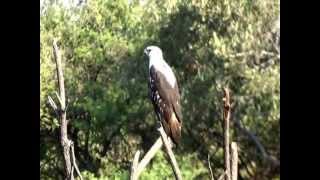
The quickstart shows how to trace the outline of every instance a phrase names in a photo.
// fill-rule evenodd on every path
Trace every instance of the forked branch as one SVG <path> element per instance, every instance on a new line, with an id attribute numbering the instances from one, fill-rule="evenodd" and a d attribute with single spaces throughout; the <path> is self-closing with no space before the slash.
<path id="1" fill-rule="evenodd" d="M 161 125 L 158 129 L 161 135 L 153 145 L 148 151 L 141 161 L 139 163 L 139 159 L 140 151 L 137 151 L 135 155 L 132 163 L 131 170 L 130 180 L 137 180 L 142 171 L 143 171 L 150 161 L 155 155 L 157 151 L 161 148 L 163 144 L 165 145 L 166 153 L 168 154 L 170 161 L 170 163 L 174 172 L 175 176 L 177 180 L 182 180 L 181 172 L 180 171 L 177 163 L 171 148 L 168 137 L 165 133 L 162 126 Z"/>
<path id="2" fill-rule="evenodd" d="M 62 147 L 64 159 L 65 175 L 65 179 L 68 180 L 74 180 L 74 177 L 73 172 L 75 168 L 79 176 L 81 180 L 82 180 L 82 177 L 77 166 L 74 154 L 73 143 L 72 141 L 68 139 L 67 129 L 67 125 L 68 123 L 66 117 L 66 102 L 63 71 L 62 69 L 61 56 L 57 43 L 56 39 L 54 39 L 53 44 L 53 49 L 54 59 L 56 63 L 56 69 L 58 81 L 59 91 L 59 95 L 57 92 L 56 95 L 59 102 L 59 106 L 57 106 L 57 105 L 49 95 L 48 99 L 49 103 L 59 118 L 60 128 L 60 142 Z"/>
<path id="3" fill-rule="evenodd" d="M 159 137 L 155 143 L 152 146 L 140 162 L 139 164 L 139 159 L 140 151 L 137 151 L 134 157 L 134 158 L 131 169 L 131 173 L 130 180 L 137 180 L 142 171 L 144 170 L 147 165 L 154 156 L 158 150 L 162 147 L 163 144 L 161 138 Z"/>

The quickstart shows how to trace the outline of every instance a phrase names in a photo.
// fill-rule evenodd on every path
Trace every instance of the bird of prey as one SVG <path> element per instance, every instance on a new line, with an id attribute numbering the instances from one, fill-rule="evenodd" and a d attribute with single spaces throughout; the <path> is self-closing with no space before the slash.
<path id="1" fill-rule="evenodd" d="M 149 60 L 149 82 L 148 80 L 150 98 L 152 102 L 155 112 L 165 131 L 167 135 L 171 138 L 173 142 L 177 145 L 179 144 L 181 137 L 182 115 L 181 110 L 179 89 L 176 78 L 172 70 L 163 57 L 162 51 L 159 47 L 155 46 L 149 46 L 144 49 L 144 52 L 147 56 Z"/>

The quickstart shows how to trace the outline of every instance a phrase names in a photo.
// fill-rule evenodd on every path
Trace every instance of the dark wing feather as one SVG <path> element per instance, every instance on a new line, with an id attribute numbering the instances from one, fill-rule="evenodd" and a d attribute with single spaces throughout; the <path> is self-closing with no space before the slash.
<path id="1" fill-rule="evenodd" d="M 179 89 L 177 83 L 173 89 L 169 83 L 168 83 L 164 75 L 159 72 L 152 66 L 150 69 L 150 75 L 149 86 L 151 90 L 151 95 L 150 97 L 154 105 L 155 110 L 157 114 L 161 114 L 162 118 L 158 115 L 167 135 L 171 137 L 176 143 L 180 138 L 180 129 L 182 120 L 182 116 L 180 102 L 180 98 Z M 173 111 L 175 116 L 179 122 L 169 122 L 173 120 L 171 118 Z M 155 95 L 159 95 L 161 99 L 161 103 L 155 101 Z"/>
<path id="2" fill-rule="evenodd" d="M 173 99 L 172 104 L 173 108 L 178 120 L 179 120 L 180 123 L 182 123 L 182 117 L 183 119 L 182 115 L 180 101 L 180 96 L 178 84 L 176 82 L 174 90 L 173 93 L 174 91 L 174 96 L 171 98 Z"/>

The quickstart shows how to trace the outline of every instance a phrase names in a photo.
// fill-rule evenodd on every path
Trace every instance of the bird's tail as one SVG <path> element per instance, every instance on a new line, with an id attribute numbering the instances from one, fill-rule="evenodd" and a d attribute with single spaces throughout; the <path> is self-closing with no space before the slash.
<path id="1" fill-rule="evenodd" d="M 177 118 L 176 117 L 175 113 L 172 113 L 169 125 L 170 125 L 171 137 L 171 138 L 176 145 L 178 145 L 180 141 L 181 137 L 181 125 Z"/>

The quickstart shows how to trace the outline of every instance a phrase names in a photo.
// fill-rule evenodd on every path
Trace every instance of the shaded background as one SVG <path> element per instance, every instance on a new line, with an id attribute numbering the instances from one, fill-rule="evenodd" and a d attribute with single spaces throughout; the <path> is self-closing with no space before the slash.
<path id="1" fill-rule="evenodd" d="M 239 179 L 280 179 L 280 173 L 280 37 L 280 2 L 272 0 L 226 0 L 202 1 L 188 0 L 184 1 L 144 0 L 121 0 L 117 1 L 99 0 L 78 1 L 42 0 L 40 12 L 40 55 L 41 71 L 40 75 L 41 89 L 40 130 L 40 179 L 63 179 L 63 158 L 59 141 L 59 125 L 58 120 L 47 101 L 47 96 L 58 90 L 56 74 L 52 51 L 52 41 L 55 36 L 58 40 L 62 52 L 65 77 L 66 94 L 68 101 L 67 119 L 71 121 L 69 125 L 69 136 L 74 141 L 76 156 L 81 173 L 85 179 L 128 179 L 131 162 L 136 151 L 142 149 L 145 153 L 159 136 L 156 130 L 156 118 L 148 98 L 147 78 L 148 72 L 148 61 L 143 55 L 143 49 L 149 45 L 156 45 L 162 48 L 166 60 L 173 69 L 180 84 L 184 121 L 182 132 L 182 145 L 175 152 L 184 179 L 210 179 L 207 157 L 209 153 L 214 175 L 219 176 L 223 171 L 222 88 L 227 85 L 231 90 L 232 111 L 231 118 L 232 140 L 237 141 L 239 146 Z M 159 152 L 141 175 L 141 179 L 173 179 L 172 171 L 163 152 Z"/>

